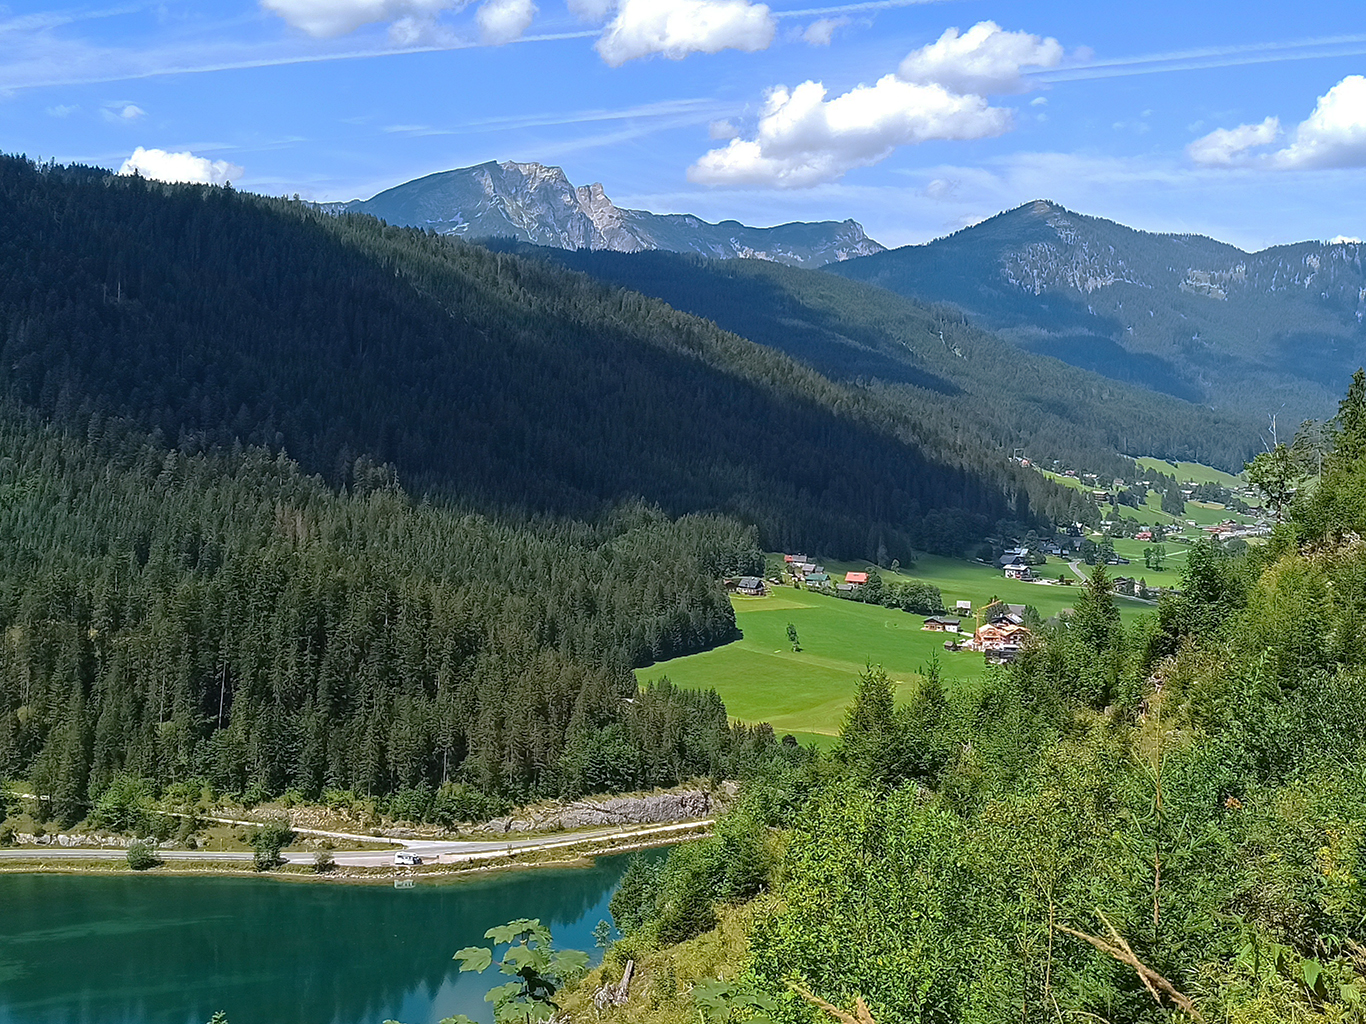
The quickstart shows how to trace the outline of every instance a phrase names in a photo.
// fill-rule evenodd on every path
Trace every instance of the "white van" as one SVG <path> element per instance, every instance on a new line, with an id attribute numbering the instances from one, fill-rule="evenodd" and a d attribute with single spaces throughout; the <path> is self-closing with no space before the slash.
<path id="1" fill-rule="evenodd" d="M 423 862 L 421 856 L 409 851 L 403 850 L 395 853 L 393 862 L 395 866 L 420 866 Z"/>

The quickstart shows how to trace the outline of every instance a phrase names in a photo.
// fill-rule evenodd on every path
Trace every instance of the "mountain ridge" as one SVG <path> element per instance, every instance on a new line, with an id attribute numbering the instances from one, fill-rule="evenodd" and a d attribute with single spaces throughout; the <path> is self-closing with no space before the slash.
<path id="1" fill-rule="evenodd" d="M 1036 200 L 924 245 L 902 247 L 821 269 L 921 300 L 950 302 L 1021 347 L 1123 380 L 1204 404 L 1234 408 L 1253 403 L 1302 415 L 1323 416 L 1333 409 L 1339 381 L 1366 358 L 1366 276 L 1362 243 L 1305 241 L 1249 252 L 1203 235 L 1154 233 L 1072 211 L 1048 200 Z"/>
<path id="2" fill-rule="evenodd" d="M 533 162 L 490 162 L 426 175 L 382 191 L 369 199 L 319 205 L 329 212 L 365 212 L 395 225 L 421 228 L 466 239 L 505 237 L 532 244 L 561 248 L 635 252 L 659 249 L 700 254 L 716 258 L 755 258 L 797 266 L 814 267 L 884 251 L 884 247 L 867 236 L 858 221 L 793 222 L 759 229 L 730 219 L 713 224 L 690 214 L 662 214 L 617 207 L 599 182 L 575 187 L 561 168 Z"/>
<path id="3" fill-rule="evenodd" d="M 1236 471 L 1257 451 L 1257 421 L 1249 416 L 1212 410 L 1024 351 L 968 322 L 961 312 L 924 304 L 877 287 L 819 271 L 748 261 L 713 261 L 687 254 L 574 252 L 509 245 L 510 250 L 557 262 L 612 284 L 648 294 L 750 340 L 779 350 L 836 380 L 871 389 L 914 408 L 935 408 L 990 447 L 1024 451 L 1036 463 L 1059 459 L 1068 464 L 1124 477 L 1133 467 L 1123 461 L 1145 454 L 1198 461 Z"/>

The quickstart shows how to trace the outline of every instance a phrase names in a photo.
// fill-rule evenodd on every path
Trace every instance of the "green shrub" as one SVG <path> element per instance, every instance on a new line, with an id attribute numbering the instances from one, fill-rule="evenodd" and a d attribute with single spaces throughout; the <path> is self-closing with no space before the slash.
<path id="1" fill-rule="evenodd" d="M 91 817 L 91 825 L 121 832 L 139 832 L 146 826 L 154 803 L 152 787 L 145 779 L 132 774 L 118 773 L 97 797 Z"/>
<path id="2" fill-rule="evenodd" d="M 277 820 L 266 823 L 254 830 L 250 835 L 249 842 L 254 851 L 253 864 L 257 871 L 271 870 L 281 863 L 280 851 L 295 839 L 295 834 L 284 820 Z"/>
<path id="3" fill-rule="evenodd" d="M 152 847 L 142 842 L 136 842 L 128 848 L 126 856 L 128 867 L 136 871 L 144 871 L 159 865 L 161 861 Z"/>

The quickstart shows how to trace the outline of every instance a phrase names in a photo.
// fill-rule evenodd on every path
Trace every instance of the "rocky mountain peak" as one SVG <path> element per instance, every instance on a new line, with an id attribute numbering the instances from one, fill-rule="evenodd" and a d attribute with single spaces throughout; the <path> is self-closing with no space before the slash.
<path id="1" fill-rule="evenodd" d="M 568 188 L 572 188 L 562 168 L 533 162 L 523 163 L 508 161 L 497 165 L 505 172 L 515 172 L 523 177 L 530 187 L 541 187 L 547 185 Z"/>
<path id="2" fill-rule="evenodd" d="M 654 249 L 697 253 L 715 258 L 757 258 L 798 266 L 814 267 L 883 251 L 884 247 L 868 238 L 857 221 L 786 224 L 767 228 L 750 227 L 731 220 L 715 225 L 688 214 L 658 214 L 619 207 L 608 197 L 601 182 L 575 187 L 561 168 L 534 162 L 504 161 L 437 173 L 391 188 L 366 201 L 355 201 L 336 208 L 370 213 L 394 224 L 420 227 L 465 238 L 511 237 L 534 244 L 563 248 L 635 252 Z"/>

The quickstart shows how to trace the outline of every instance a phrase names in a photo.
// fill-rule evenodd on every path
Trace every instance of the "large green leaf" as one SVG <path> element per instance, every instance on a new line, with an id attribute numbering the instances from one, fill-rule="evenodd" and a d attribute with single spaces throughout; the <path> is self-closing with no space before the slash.
<path id="1" fill-rule="evenodd" d="M 492 927 L 485 933 L 485 937 L 497 944 L 511 944 L 525 935 L 528 941 L 534 939 L 544 942 L 549 940 L 549 931 L 542 926 L 539 919 L 516 919 L 504 925 Z"/>
<path id="2" fill-rule="evenodd" d="M 543 950 L 522 945 L 514 945 L 506 953 L 500 967 L 503 973 L 510 974 L 517 974 L 529 967 L 539 972 L 545 969 L 549 957 Z"/>
<path id="3" fill-rule="evenodd" d="M 485 996 L 485 1001 L 493 1003 L 496 1007 L 504 1003 L 510 1002 L 518 997 L 522 991 L 522 984 L 518 982 L 510 982 L 490 989 Z"/>
<path id="4" fill-rule="evenodd" d="M 465 947 L 455 953 L 453 959 L 461 961 L 460 971 L 465 972 L 469 971 L 482 972 L 492 963 L 492 951 L 484 947 Z"/>
<path id="5" fill-rule="evenodd" d="M 1326 994 L 1326 987 L 1324 983 L 1324 971 L 1321 963 L 1313 959 L 1305 959 L 1302 963 L 1302 974 L 1305 984 L 1310 991 L 1321 998 Z"/>
<path id="6" fill-rule="evenodd" d="M 586 969 L 590 962 L 588 954 L 578 950 L 561 950 L 555 952 L 544 969 L 544 973 L 561 978 L 578 973 Z"/>

